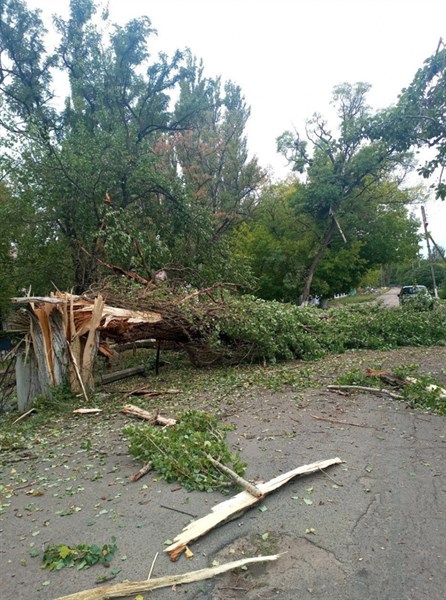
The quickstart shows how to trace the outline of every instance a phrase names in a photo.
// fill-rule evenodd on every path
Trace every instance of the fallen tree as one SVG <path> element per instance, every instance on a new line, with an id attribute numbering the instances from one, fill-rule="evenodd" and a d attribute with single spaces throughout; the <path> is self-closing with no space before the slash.
<path id="1" fill-rule="evenodd" d="M 24 340 L 17 350 L 16 372 L 18 404 L 19 410 L 23 412 L 29 409 L 34 399 L 40 395 L 51 396 L 51 389 L 59 385 L 68 384 L 74 394 L 82 393 L 88 402 L 88 395 L 94 388 L 93 366 L 101 344 L 100 333 L 116 337 L 133 329 L 137 330 L 163 320 L 162 315 L 154 311 L 138 311 L 114 307 L 106 304 L 103 298 L 100 294 L 93 298 L 57 293 L 47 297 L 34 297 L 14 298 L 13 303 L 23 305 L 25 309 L 14 322 L 15 330 L 25 334 Z"/>
<path id="2" fill-rule="evenodd" d="M 444 343 L 444 329 L 446 325 L 446 307 L 439 305 L 433 315 L 413 313 L 410 320 L 399 308 L 392 311 L 370 307 L 353 311 L 336 309 L 327 313 L 311 308 L 304 309 L 276 302 L 269 302 L 250 296 L 237 296 L 225 290 L 223 284 L 192 291 L 186 286 L 142 286 L 134 283 L 126 286 L 120 283 L 103 287 L 99 293 L 80 296 L 57 293 L 47 297 L 29 297 L 13 299 L 15 303 L 24 308 L 16 321 L 20 327 L 11 329 L 25 336 L 25 342 L 21 345 L 17 362 L 17 385 L 20 411 L 28 410 L 34 397 L 40 394 L 51 395 L 51 387 L 68 381 L 73 392 L 82 394 L 87 398 L 94 386 L 93 365 L 98 352 L 109 358 L 117 347 L 137 348 L 140 341 L 154 340 L 157 370 L 160 364 L 159 353 L 165 345 L 186 351 L 193 365 L 200 366 L 211 365 L 217 362 L 269 361 L 318 358 L 333 352 L 342 352 L 347 349 L 393 347 L 423 343 L 432 345 Z"/>

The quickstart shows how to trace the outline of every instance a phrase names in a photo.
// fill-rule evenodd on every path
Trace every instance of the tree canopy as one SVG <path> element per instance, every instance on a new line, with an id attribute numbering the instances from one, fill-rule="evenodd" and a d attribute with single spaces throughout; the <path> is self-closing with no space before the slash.
<path id="1" fill-rule="evenodd" d="M 374 114 L 367 104 L 368 83 L 340 84 L 332 94 L 338 120 L 331 125 L 317 113 L 307 123 L 305 135 L 286 131 L 278 140 L 278 147 L 298 175 L 272 185 L 255 157 L 249 155 L 245 130 L 251 112 L 238 84 L 205 74 L 203 63 L 187 51 L 155 55 L 150 52 L 155 31 L 148 16 L 134 19 L 122 26 L 111 23 L 106 10 L 100 11 L 93 0 L 71 0 L 68 18 L 54 17 L 55 47 L 51 47 L 39 11 L 29 9 L 24 0 L 0 0 L 0 233 L 0 261 L 6 275 L 0 284 L 0 306 L 5 311 L 9 296 L 31 286 L 35 293 L 47 293 L 53 286 L 82 292 L 104 279 L 105 268 L 140 274 L 142 281 L 154 279 L 159 271 L 198 287 L 221 281 L 236 283 L 266 299 L 306 302 L 311 294 L 328 295 L 353 288 L 370 268 L 414 258 L 418 250 L 417 223 L 407 211 L 415 193 L 402 188 L 402 174 L 414 165 L 409 150 L 427 145 L 435 152 L 420 170 L 427 177 L 445 166 L 445 48 L 441 43 L 392 107 Z M 435 189 L 439 197 L 446 196 L 441 178 Z"/>

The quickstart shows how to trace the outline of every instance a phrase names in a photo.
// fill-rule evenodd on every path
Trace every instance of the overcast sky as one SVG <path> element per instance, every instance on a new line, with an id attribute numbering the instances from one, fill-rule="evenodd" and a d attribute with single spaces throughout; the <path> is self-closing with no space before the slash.
<path id="1" fill-rule="evenodd" d="M 401 89 L 410 83 L 416 71 L 427 57 L 435 52 L 440 36 L 446 41 L 446 0 L 109 0 L 111 21 L 121 23 L 141 15 L 149 16 L 159 36 L 152 41 L 153 54 L 162 51 L 171 54 L 177 49 L 190 48 L 193 54 L 204 60 L 206 74 L 212 77 L 219 75 L 240 85 L 252 112 L 247 131 L 250 152 L 256 155 L 263 166 L 270 165 L 277 177 L 285 177 L 290 171 L 284 161 L 276 152 L 276 139 L 286 128 L 302 130 L 305 120 L 315 112 L 328 114 L 332 88 L 338 83 L 364 81 L 373 85 L 368 100 L 373 108 L 382 108 L 395 102 Z M 435 241 L 446 246 L 446 202 L 428 204 L 428 216 Z M 66 13 L 69 0 L 27 0 L 30 6 L 42 8 L 46 13 Z"/>

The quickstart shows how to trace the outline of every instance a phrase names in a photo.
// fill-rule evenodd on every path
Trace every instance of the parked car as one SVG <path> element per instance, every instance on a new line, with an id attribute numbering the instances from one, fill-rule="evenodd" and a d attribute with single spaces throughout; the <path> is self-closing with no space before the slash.
<path id="1" fill-rule="evenodd" d="M 398 294 L 400 306 L 412 306 L 421 309 L 426 308 L 432 310 L 434 307 L 434 299 L 428 290 L 425 285 L 411 285 L 407 286 L 403 286 Z"/>

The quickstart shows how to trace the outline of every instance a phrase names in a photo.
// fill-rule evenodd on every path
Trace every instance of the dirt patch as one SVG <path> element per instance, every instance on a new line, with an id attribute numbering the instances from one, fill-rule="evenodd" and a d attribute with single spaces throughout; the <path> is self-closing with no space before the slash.
<path id="1" fill-rule="evenodd" d="M 166 540 L 174 538 L 193 516 L 203 516 L 225 497 L 220 494 L 188 493 L 177 485 L 165 483 L 152 474 L 133 484 L 129 478 L 139 467 L 129 455 L 120 429 L 129 420 L 121 415 L 74 417 L 50 423 L 37 444 L 3 456 L 0 497 L 2 503 L 0 563 L 2 600 L 46 600 L 94 586 L 97 577 L 110 571 L 98 566 L 84 572 L 70 569 L 50 573 L 41 569 L 42 552 L 46 544 L 108 543 L 115 535 L 119 549 L 111 568 L 121 569 L 114 581 L 146 579 L 155 553 L 160 552 L 152 577 L 199 569 L 212 564 L 260 553 L 288 552 L 275 563 L 260 565 L 210 581 L 178 587 L 176 593 L 191 598 L 257 598 L 355 600 L 375 598 L 422 600 L 442 597 L 446 583 L 444 573 L 446 518 L 443 494 L 446 451 L 444 417 L 408 408 L 404 403 L 369 395 L 340 396 L 327 391 L 323 384 L 331 383 L 337 375 L 352 368 L 420 364 L 420 372 L 429 373 L 446 384 L 445 371 L 446 348 L 350 353 L 315 363 L 295 363 L 294 368 L 308 374 L 312 387 L 304 391 L 284 385 L 276 393 L 251 385 L 218 401 L 204 389 L 196 398 L 195 407 L 209 407 L 237 428 L 229 434 L 230 445 L 248 462 L 247 479 L 268 479 L 307 462 L 339 456 L 345 464 L 296 480 L 266 498 L 262 504 L 190 545 L 195 557 L 171 563 L 162 551 Z M 172 598 L 172 590 L 158 590 L 144 598 Z M 349 422 L 342 424 L 319 420 L 315 416 Z M 178 408 L 177 400 L 170 405 L 172 415 Z"/>

